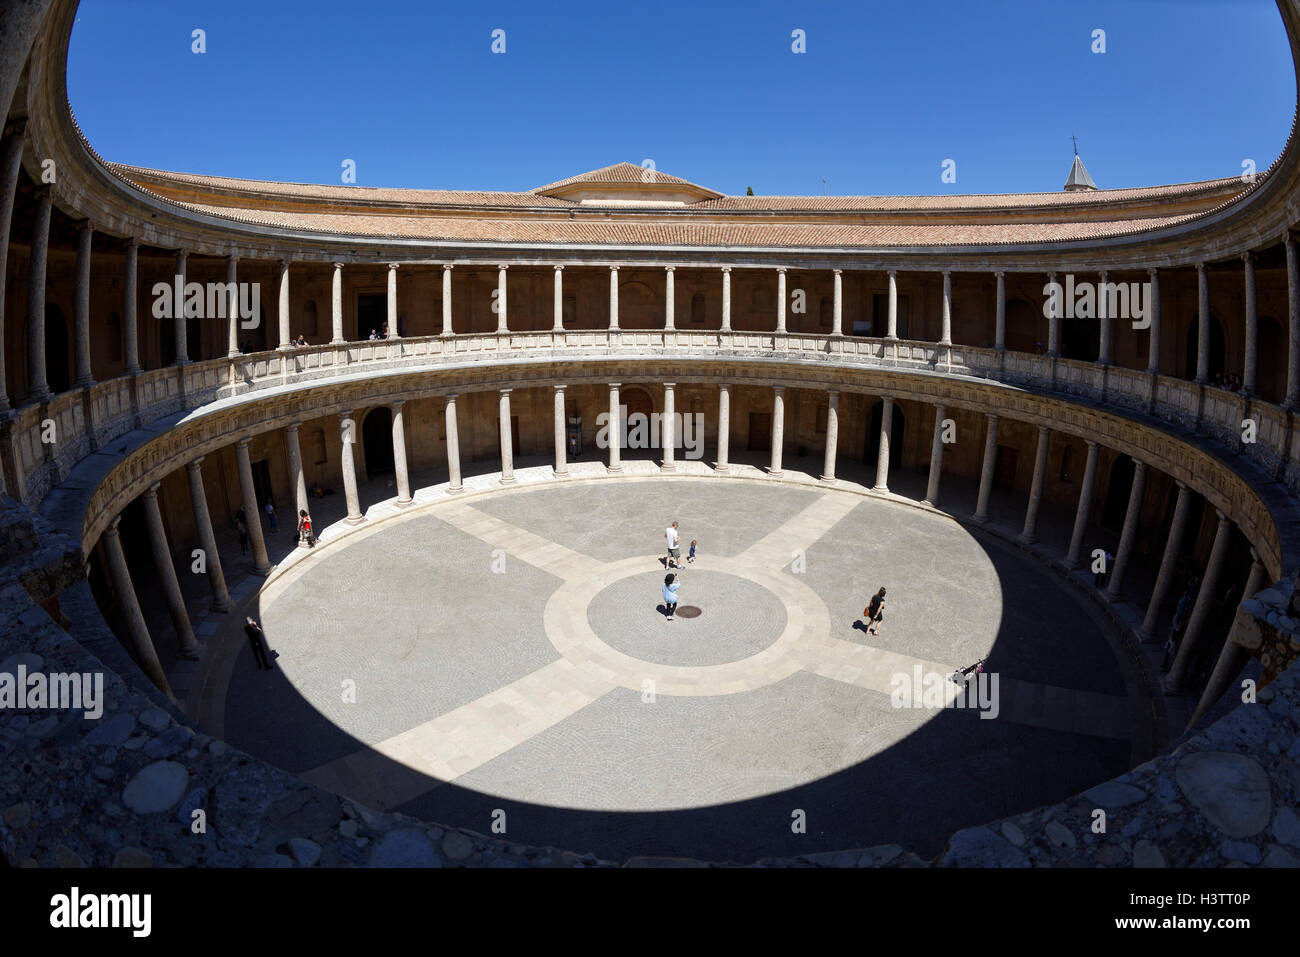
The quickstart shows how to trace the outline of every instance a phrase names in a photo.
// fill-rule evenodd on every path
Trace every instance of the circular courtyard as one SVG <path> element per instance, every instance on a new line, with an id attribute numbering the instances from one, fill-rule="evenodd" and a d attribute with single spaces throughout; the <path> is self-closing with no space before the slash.
<path id="1" fill-rule="evenodd" d="M 364 804 L 506 837 L 521 844 L 553 845 L 612 859 L 653 854 L 739 861 L 890 843 L 932 857 L 956 829 L 1063 799 L 1142 761 L 1151 732 L 1136 670 L 1098 611 L 1065 580 L 1020 549 L 938 513 L 877 496 L 765 481 L 626 477 L 517 487 L 441 501 L 373 522 L 306 553 L 274 575 L 249 613 L 260 615 L 278 667 L 259 672 L 239 634 L 228 636 L 228 665 L 209 695 L 206 723 L 234 745 Z M 663 600 L 664 528 L 676 519 L 684 548 L 698 540 L 698 559 L 681 570 L 680 603 L 701 613 L 668 621 Z M 889 590 L 879 634 L 867 634 L 862 609 L 881 585 Z M 961 690 L 948 676 L 983 659 L 985 675 Z"/>

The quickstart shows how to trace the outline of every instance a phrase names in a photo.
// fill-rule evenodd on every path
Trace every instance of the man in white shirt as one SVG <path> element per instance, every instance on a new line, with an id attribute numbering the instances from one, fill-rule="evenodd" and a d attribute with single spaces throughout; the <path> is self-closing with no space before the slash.
<path id="1" fill-rule="evenodd" d="M 665 530 L 665 536 L 667 541 L 668 553 L 668 557 L 664 567 L 673 567 L 680 568 L 680 549 L 679 544 L 680 540 L 678 530 L 679 523 L 675 521 Z"/>

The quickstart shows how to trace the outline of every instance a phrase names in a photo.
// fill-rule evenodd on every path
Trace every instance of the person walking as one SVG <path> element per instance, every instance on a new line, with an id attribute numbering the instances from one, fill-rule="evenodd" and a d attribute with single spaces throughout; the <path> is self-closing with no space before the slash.
<path id="1" fill-rule="evenodd" d="M 692 540 L 690 544 L 687 560 L 688 564 L 693 564 L 695 560 L 697 547 L 697 540 Z"/>
<path id="2" fill-rule="evenodd" d="M 662 588 L 662 596 L 665 603 L 668 621 L 673 621 L 678 603 L 678 591 L 681 585 L 679 575 L 670 572 L 665 578 Z"/>
<path id="3" fill-rule="evenodd" d="M 315 540 L 313 535 L 311 519 L 306 510 L 299 510 L 298 532 L 300 541 L 314 548 Z"/>
<path id="4" fill-rule="evenodd" d="M 864 612 L 866 618 L 868 634 L 877 635 L 879 624 L 883 617 L 883 609 L 885 601 L 886 589 L 882 586 L 877 593 L 873 596 Z"/>
<path id="5" fill-rule="evenodd" d="M 665 530 L 668 554 L 665 564 L 665 568 L 680 568 L 680 538 L 678 530 L 679 524 L 676 520 Z"/>
<path id="6" fill-rule="evenodd" d="M 272 502 L 268 501 L 265 506 L 265 510 L 268 520 L 270 532 L 275 533 L 277 530 L 277 520 L 275 508 Z"/>
<path id="7" fill-rule="evenodd" d="M 235 526 L 238 532 L 241 546 L 241 554 L 247 554 L 249 543 L 249 537 L 247 527 L 244 520 L 244 513 L 241 507 L 235 518 Z"/>
<path id="8" fill-rule="evenodd" d="M 264 633 L 259 624 L 251 617 L 246 617 L 245 632 L 249 639 L 255 662 L 260 670 L 271 670 L 271 665 L 268 656 Z"/>

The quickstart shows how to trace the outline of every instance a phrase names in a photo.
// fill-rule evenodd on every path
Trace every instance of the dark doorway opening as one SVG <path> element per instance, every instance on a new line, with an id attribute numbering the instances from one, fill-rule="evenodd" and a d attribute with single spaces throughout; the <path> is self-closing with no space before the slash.
<path id="1" fill-rule="evenodd" d="M 1272 317 L 1260 317 L 1258 328 L 1256 388 L 1257 394 L 1267 402 L 1281 403 L 1286 382 L 1287 347 L 1280 324 Z"/>
<path id="2" fill-rule="evenodd" d="M 186 321 L 186 345 L 187 357 L 192 361 L 202 361 L 204 357 L 202 337 L 203 330 L 200 319 L 196 317 L 188 317 Z"/>
<path id="3" fill-rule="evenodd" d="M 1039 352 L 1041 311 L 1037 310 L 1026 300 L 1017 298 L 1007 303 L 1006 309 L 1005 345 L 1008 351 L 1035 353 Z"/>
<path id="4" fill-rule="evenodd" d="M 69 352 L 69 336 L 65 317 L 59 306 L 50 304 L 46 306 L 45 319 L 46 374 L 49 387 L 55 394 L 67 391 L 71 384 L 71 374 Z"/>
<path id="5" fill-rule="evenodd" d="M 384 405 L 370 410 L 362 421 L 362 434 L 365 474 L 371 479 L 384 474 L 394 474 L 395 468 L 392 440 L 392 421 L 391 410 Z"/>
<path id="6" fill-rule="evenodd" d="M 255 495 L 259 508 L 263 510 L 266 503 L 274 501 L 269 465 L 268 460 L 262 459 L 251 463 L 251 468 L 255 491 Z"/>
<path id="7" fill-rule="evenodd" d="M 382 335 L 387 319 L 387 295 L 373 294 L 358 294 L 357 299 L 357 339 L 366 340 L 370 338 L 372 331 L 378 335 Z"/>
<path id="8" fill-rule="evenodd" d="M 1018 463 L 1018 449 L 999 445 L 996 451 L 993 484 L 993 489 L 1010 494 L 1014 493 L 1016 475 Z"/>
<path id="9" fill-rule="evenodd" d="M 1119 455 L 1112 464 L 1106 488 L 1106 496 L 1100 524 L 1105 529 L 1119 533 L 1123 526 L 1135 472 L 1134 461 L 1128 455 Z"/>
<path id="10" fill-rule="evenodd" d="M 772 413 L 751 412 L 749 416 L 749 431 L 747 447 L 749 451 L 771 451 Z"/>
<path id="11" fill-rule="evenodd" d="M 1094 362 L 1099 358 L 1099 345 L 1100 327 L 1097 319 L 1076 317 L 1062 319 L 1062 336 L 1061 353 L 1064 358 L 1083 361 Z"/>
<path id="12" fill-rule="evenodd" d="M 874 468 L 878 464 L 880 435 L 883 413 L 883 402 L 878 400 L 872 406 L 864 439 L 864 463 Z M 905 415 L 899 405 L 895 403 L 891 418 L 890 447 L 890 470 L 901 467 L 903 440 L 905 429 Z"/>

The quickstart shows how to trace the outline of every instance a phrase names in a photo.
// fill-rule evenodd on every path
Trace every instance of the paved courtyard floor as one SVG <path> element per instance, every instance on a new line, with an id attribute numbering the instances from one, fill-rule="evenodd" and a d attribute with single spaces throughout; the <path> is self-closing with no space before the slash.
<path id="1" fill-rule="evenodd" d="M 529 844 L 550 844 L 615 860 L 646 854 L 739 861 L 889 843 L 932 857 L 955 829 L 1063 798 L 1132 767 L 1154 736 L 1135 665 L 1116 650 L 1109 623 L 1071 585 L 1023 551 L 938 512 L 826 487 L 683 476 L 556 481 L 530 486 L 522 475 L 518 487 L 428 499 L 288 557 L 255 599 L 278 667 L 259 673 L 234 627 L 223 640 L 205 688 L 204 724 L 238 747 L 371 806 L 462 826 Z M 699 540 L 699 559 L 683 571 L 680 600 L 702 614 L 669 622 L 662 611 L 663 529 L 676 518 L 685 544 Z M 986 658 L 985 710 L 970 708 L 946 675 Z M 872 592 L 889 588 L 880 634 L 867 635 L 860 616 Z M 909 701 L 926 707 L 897 707 L 900 681 L 924 680 Z"/>

